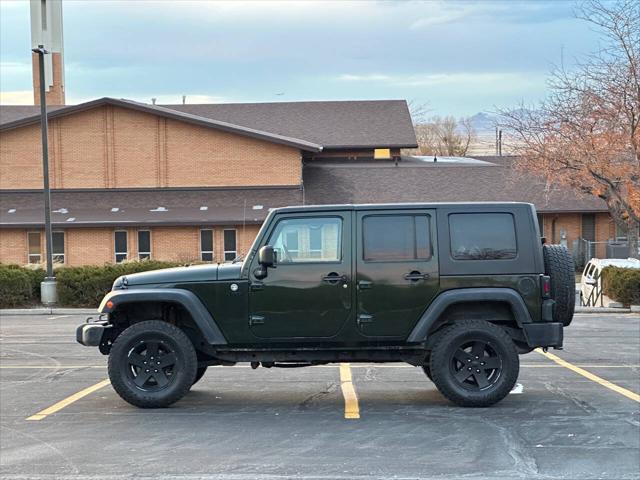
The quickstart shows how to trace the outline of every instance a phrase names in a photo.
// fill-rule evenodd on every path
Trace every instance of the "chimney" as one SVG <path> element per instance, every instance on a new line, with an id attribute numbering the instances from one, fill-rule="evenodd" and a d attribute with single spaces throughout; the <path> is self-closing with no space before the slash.
<path id="1" fill-rule="evenodd" d="M 48 105 L 65 105 L 63 44 L 62 15 L 62 0 L 30 0 L 31 34 L 31 47 L 36 48 L 41 44 L 49 53 L 44 58 L 46 100 Z M 38 54 L 32 52 L 32 61 L 34 100 L 35 105 L 40 105 L 40 94 Z"/>

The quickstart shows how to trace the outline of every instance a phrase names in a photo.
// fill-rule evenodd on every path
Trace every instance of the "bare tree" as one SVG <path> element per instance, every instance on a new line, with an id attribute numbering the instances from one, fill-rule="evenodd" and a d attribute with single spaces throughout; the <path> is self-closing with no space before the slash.
<path id="1" fill-rule="evenodd" d="M 415 125 L 416 136 L 419 147 L 417 152 L 421 155 L 450 156 L 465 156 L 471 143 L 475 138 L 475 133 L 470 118 L 464 118 L 457 120 L 451 116 L 442 117 L 436 116 L 423 123 Z"/>
<path id="2" fill-rule="evenodd" d="M 583 58 L 571 72 L 562 65 L 551 72 L 549 97 L 536 107 L 501 112 L 506 130 L 513 139 L 513 148 L 520 157 L 519 167 L 542 175 L 550 183 L 558 183 L 598 197 L 605 201 L 616 224 L 627 231 L 632 256 L 638 257 L 638 231 L 640 223 L 640 9 L 635 0 L 624 0 L 616 3 L 597 0 L 588 0 L 580 5 L 575 16 L 590 23 L 602 32 L 603 44 L 601 49 Z"/>

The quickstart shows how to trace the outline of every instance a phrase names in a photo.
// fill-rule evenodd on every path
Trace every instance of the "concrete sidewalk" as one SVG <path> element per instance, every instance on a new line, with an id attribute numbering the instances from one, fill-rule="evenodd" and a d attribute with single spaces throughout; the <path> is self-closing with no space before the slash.
<path id="1" fill-rule="evenodd" d="M 97 309 L 85 308 L 80 308 L 36 307 L 33 308 L 0 309 L 0 317 L 4 316 L 27 315 L 99 315 Z"/>

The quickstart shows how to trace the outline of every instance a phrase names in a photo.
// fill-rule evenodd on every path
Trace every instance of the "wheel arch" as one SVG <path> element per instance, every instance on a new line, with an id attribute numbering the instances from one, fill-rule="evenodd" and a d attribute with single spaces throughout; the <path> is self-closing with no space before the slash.
<path id="1" fill-rule="evenodd" d="M 460 314 L 471 309 L 474 313 L 474 318 L 496 322 L 505 323 L 510 330 L 519 329 L 526 323 L 531 323 L 531 317 L 524 301 L 518 292 L 509 288 L 465 288 L 445 291 L 437 296 L 431 303 L 409 335 L 407 341 L 413 343 L 425 342 L 431 337 L 433 332 L 445 323 L 463 318 Z"/>
<path id="2" fill-rule="evenodd" d="M 161 318 L 165 319 L 165 307 L 176 307 L 178 312 L 184 312 L 185 315 L 180 316 L 183 320 L 188 318 L 193 324 L 204 342 L 209 345 L 225 345 L 227 342 L 221 330 L 210 313 L 199 299 L 193 292 L 182 289 L 130 289 L 126 290 L 115 290 L 108 293 L 102 301 L 98 309 L 99 313 L 115 315 L 114 317 L 131 314 L 137 321 Z"/>

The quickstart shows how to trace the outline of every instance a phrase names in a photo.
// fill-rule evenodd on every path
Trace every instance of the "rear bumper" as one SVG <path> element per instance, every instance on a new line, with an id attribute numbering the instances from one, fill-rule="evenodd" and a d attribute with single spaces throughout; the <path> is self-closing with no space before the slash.
<path id="1" fill-rule="evenodd" d="M 528 345 L 533 348 L 538 347 L 549 347 L 562 348 L 563 342 L 563 324 L 558 322 L 551 323 L 531 323 L 523 325 L 524 332 Z"/>
<path id="2" fill-rule="evenodd" d="M 86 323 L 79 325 L 76 330 L 76 341 L 85 346 L 100 346 L 104 334 L 107 329 L 112 327 L 107 320 L 102 320 L 94 321 L 91 317 L 88 318 Z"/>

